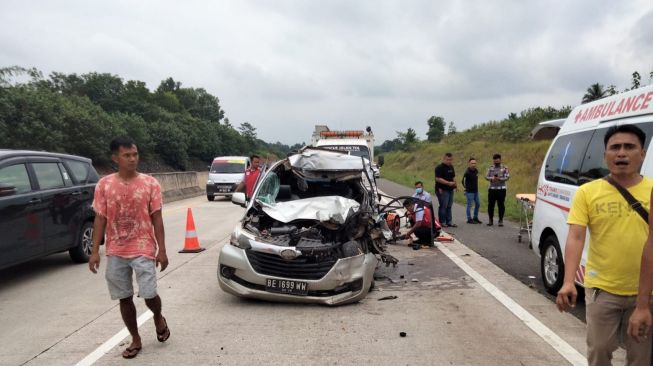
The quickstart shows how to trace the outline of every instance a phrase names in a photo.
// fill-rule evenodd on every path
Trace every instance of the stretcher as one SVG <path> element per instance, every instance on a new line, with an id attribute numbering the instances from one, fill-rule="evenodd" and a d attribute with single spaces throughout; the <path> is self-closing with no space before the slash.
<path id="1" fill-rule="evenodd" d="M 535 206 L 536 195 L 528 193 L 520 193 L 515 195 L 520 205 L 520 224 L 518 236 L 518 241 L 521 242 L 523 233 L 527 233 L 528 237 L 529 247 L 530 249 L 532 246 L 532 238 L 531 234 L 533 210 Z"/>

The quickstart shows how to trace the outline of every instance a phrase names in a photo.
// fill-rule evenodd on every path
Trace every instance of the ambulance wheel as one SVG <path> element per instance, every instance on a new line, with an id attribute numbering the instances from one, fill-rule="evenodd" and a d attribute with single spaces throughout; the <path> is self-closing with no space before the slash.
<path id="1" fill-rule="evenodd" d="M 553 234 L 545 238 L 542 243 L 541 266 L 541 272 L 543 284 L 547 292 L 556 296 L 562 285 L 564 277 L 564 264 L 560 247 L 557 239 Z"/>

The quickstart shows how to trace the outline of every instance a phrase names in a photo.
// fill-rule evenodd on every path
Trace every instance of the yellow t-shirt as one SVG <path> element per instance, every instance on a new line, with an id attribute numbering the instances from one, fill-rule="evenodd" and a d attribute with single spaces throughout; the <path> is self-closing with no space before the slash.
<path id="1" fill-rule="evenodd" d="M 585 272 L 585 287 L 592 288 L 599 288 L 610 293 L 621 295 L 636 295 L 638 291 L 640 265 L 643 248 L 648 234 L 648 224 L 629 206 L 627 202 L 615 187 L 602 178 L 580 186 L 574 197 L 568 218 L 567 223 L 589 227 L 589 242 L 588 255 Z M 648 211 L 650 207 L 650 199 L 653 181 L 645 176 L 642 181 L 628 190 Z"/>

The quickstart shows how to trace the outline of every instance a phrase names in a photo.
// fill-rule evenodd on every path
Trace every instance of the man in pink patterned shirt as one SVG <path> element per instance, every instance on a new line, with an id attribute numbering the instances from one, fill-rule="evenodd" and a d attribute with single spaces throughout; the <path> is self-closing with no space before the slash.
<path id="1" fill-rule="evenodd" d="M 118 172 L 104 177 L 97 184 L 94 197 L 93 207 L 96 213 L 94 225 L 92 254 L 89 260 L 89 269 L 96 274 L 100 264 L 99 247 L 104 236 L 107 264 L 105 275 L 111 298 L 120 301 L 120 309 L 123 320 L 132 337 L 132 344 L 121 354 L 125 358 L 135 358 L 142 347 L 142 343 L 138 330 L 136 309 L 133 299 L 132 273 L 136 274 L 140 297 L 144 298 L 148 308 L 152 311 L 158 340 L 163 343 L 171 336 L 166 320 L 161 314 L 162 305 L 156 289 L 156 267 L 160 264 L 162 272 L 168 265 L 168 259 L 166 254 L 162 213 L 162 202 L 161 187 L 155 178 L 138 172 L 138 150 L 133 140 L 119 137 L 112 140 L 110 146 L 113 161 L 118 165 Z"/>

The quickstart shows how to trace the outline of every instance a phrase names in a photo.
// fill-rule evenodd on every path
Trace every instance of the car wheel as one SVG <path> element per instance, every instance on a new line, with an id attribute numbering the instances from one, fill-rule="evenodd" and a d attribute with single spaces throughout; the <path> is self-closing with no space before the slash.
<path id="1" fill-rule="evenodd" d="M 398 240 L 398 236 L 400 235 L 401 222 L 399 217 L 395 217 L 393 221 L 392 222 L 392 229 L 391 227 L 392 233 L 392 238 L 393 242 L 396 242 Z"/>
<path id="2" fill-rule="evenodd" d="M 209 201 L 214 201 L 215 197 L 213 196 L 207 195 L 208 202 Z"/>
<path id="3" fill-rule="evenodd" d="M 93 241 L 92 242 L 93 232 L 93 222 L 87 220 L 82 226 L 79 236 L 78 240 L 77 245 L 69 250 L 69 253 L 73 261 L 77 263 L 84 263 L 88 262 L 90 256 L 92 251 Z"/>
<path id="4" fill-rule="evenodd" d="M 557 238 L 552 235 L 547 237 L 542 243 L 543 249 L 541 257 L 541 273 L 544 286 L 547 292 L 556 296 L 562 285 L 564 277 L 564 265 L 561 250 Z"/>

